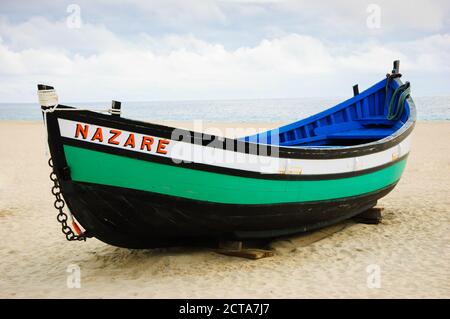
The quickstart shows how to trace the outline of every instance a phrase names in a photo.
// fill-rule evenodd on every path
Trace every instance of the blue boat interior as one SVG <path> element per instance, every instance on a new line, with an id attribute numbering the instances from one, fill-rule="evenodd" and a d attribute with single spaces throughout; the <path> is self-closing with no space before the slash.
<path id="1" fill-rule="evenodd" d="M 357 86 L 353 86 L 355 96 L 333 107 L 307 118 L 264 132 L 240 138 L 240 140 L 254 143 L 285 146 L 314 147 L 324 147 L 349 146 L 367 143 L 381 139 L 391 135 L 405 124 L 411 114 L 407 98 L 410 92 L 409 81 L 401 85 L 391 77 L 387 77 L 359 94 Z"/>

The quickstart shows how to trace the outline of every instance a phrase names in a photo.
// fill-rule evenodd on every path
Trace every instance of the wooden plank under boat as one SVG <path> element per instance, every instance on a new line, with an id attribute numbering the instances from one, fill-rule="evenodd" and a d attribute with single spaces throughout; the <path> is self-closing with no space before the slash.
<path id="1" fill-rule="evenodd" d="M 229 139 L 120 117 L 117 102 L 110 115 L 58 104 L 53 86 L 37 85 L 46 126 L 55 179 L 68 208 L 85 232 L 77 238 L 93 237 L 112 245 L 134 248 L 148 248 L 193 243 L 206 240 L 237 240 L 275 237 L 317 229 L 352 217 L 374 206 L 378 200 L 393 189 L 403 173 L 410 148 L 410 135 L 416 119 L 415 106 L 409 94 L 409 83 L 402 83 L 396 61 L 392 73 L 360 94 L 355 86 L 353 97 L 331 108 L 308 118 L 265 132 L 237 139 Z"/>

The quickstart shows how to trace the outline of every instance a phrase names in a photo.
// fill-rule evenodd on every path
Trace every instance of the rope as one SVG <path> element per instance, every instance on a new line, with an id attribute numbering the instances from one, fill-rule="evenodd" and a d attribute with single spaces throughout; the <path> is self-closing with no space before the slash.
<path id="1" fill-rule="evenodd" d="M 410 84 L 411 83 L 407 82 L 406 83 L 396 88 L 393 93 L 390 100 L 388 108 L 388 112 L 387 119 L 390 120 L 399 120 L 401 117 L 404 111 L 405 107 L 405 102 L 406 98 L 410 95 Z M 387 94 L 386 96 L 386 102 L 387 100 Z"/>

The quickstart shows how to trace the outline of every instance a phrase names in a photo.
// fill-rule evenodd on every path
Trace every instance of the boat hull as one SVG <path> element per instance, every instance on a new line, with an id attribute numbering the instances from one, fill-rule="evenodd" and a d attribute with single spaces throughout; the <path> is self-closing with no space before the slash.
<path id="1" fill-rule="evenodd" d="M 127 120 L 119 119 L 112 123 L 104 123 L 101 116 L 82 117 L 78 114 L 63 114 L 52 114 L 48 117 L 49 141 L 52 157 L 63 195 L 69 209 L 88 234 L 112 245 L 130 248 L 148 248 L 201 243 L 210 243 L 220 240 L 236 240 L 270 238 L 313 230 L 350 218 L 372 207 L 395 186 L 403 173 L 409 151 L 409 141 L 407 136 L 401 136 L 387 146 L 381 145 L 371 153 L 364 149 L 352 157 L 346 153 L 333 155 L 329 158 L 310 158 L 305 159 L 269 157 L 281 165 L 302 165 L 307 173 L 315 169 L 325 174 L 303 174 L 284 168 L 283 173 L 269 174 L 222 167 L 223 162 L 207 164 L 175 162 L 168 153 L 167 157 L 140 153 L 135 150 L 108 146 L 94 141 L 95 134 L 86 138 L 76 138 L 76 125 L 67 130 L 62 124 L 69 120 L 82 126 L 99 127 L 124 131 Z M 146 133 L 160 138 L 161 133 L 149 126 Z M 337 166 L 342 172 L 333 173 Z M 211 146 L 201 146 L 202 151 Z"/>
<path id="2" fill-rule="evenodd" d="M 373 192 L 361 195 L 334 200 L 312 202 L 256 205 L 222 204 L 200 201 L 136 190 L 96 184 L 73 182 L 70 190 L 65 196 L 67 203 L 77 219 L 89 232 L 93 236 L 106 243 L 117 246 L 131 248 L 144 248 L 214 243 L 219 240 L 237 240 L 271 238 L 314 230 L 352 217 L 374 206 L 378 199 L 389 193 L 394 188 L 395 183 Z"/>
<path id="3" fill-rule="evenodd" d="M 58 105 L 58 110 L 46 114 L 48 139 L 55 172 L 64 198 L 70 211 L 85 230 L 85 234 L 112 245 L 131 248 L 149 248 L 210 242 L 214 241 L 271 238 L 314 230 L 352 217 L 374 206 L 378 200 L 390 192 L 401 178 L 410 148 L 410 134 L 415 124 L 415 110 L 413 101 L 408 98 L 404 121 L 395 132 L 381 139 L 361 144 L 332 147 L 293 147 L 250 142 L 245 140 L 230 139 L 153 124 Z M 371 133 L 380 131 L 377 125 L 370 122 L 367 130 Z M 362 134 L 351 133 L 359 138 Z M 401 83 L 396 79 L 397 87 Z"/>

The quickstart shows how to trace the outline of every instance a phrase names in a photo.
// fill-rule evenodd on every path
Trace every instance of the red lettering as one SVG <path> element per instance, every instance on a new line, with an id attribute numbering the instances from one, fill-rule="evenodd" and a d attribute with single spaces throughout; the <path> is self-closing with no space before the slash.
<path id="1" fill-rule="evenodd" d="M 99 142 L 103 142 L 103 138 L 102 129 L 101 127 L 98 127 L 91 140 L 91 141 L 98 140 Z"/>
<path id="2" fill-rule="evenodd" d="M 110 130 L 110 134 L 113 134 L 113 136 L 112 136 L 108 139 L 108 143 L 111 144 L 115 145 L 119 145 L 119 142 L 117 141 L 116 140 L 117 137 L 120 136 L 122 132 L 118 130 Z"/>
<path id="3" fill-rule="evenodd" d="M 143 150 L 144 150 L 144 146 L 147 150 L 147 151 L 151 151 L 151 147 L 154 141 L 154 139 L 153 137 L 145 136 L 142 139 L 142 141 L 140 149 Z"/>
<path id="4" fill-rule="evenodd" d="M 79 138 L 80 133 L 84 140 L 85 138 L 86 140 L 88 133 L 89 125 L 84 125 L 84 129 L 81 124 L 77 123 L 75 135 L 75 138 Z"/>
<path id="5" fill-rule="evenodd" d="M 128 138 L 126 142 L 124 143 L 124 147 L 128 146 L 132 146 L 130 147 L 135 148 L 135 141 L 134 134 L 132 133 L 130 133 Z"/>
<path id="6" fill-rule="evenodd" d="M 157 152 L 157 153 L 162 154 L 167 154 L 167 150 L 166 152 L 165 147 L 171 142 L 168 140 L 160 139 L 158 143 Z"/>

